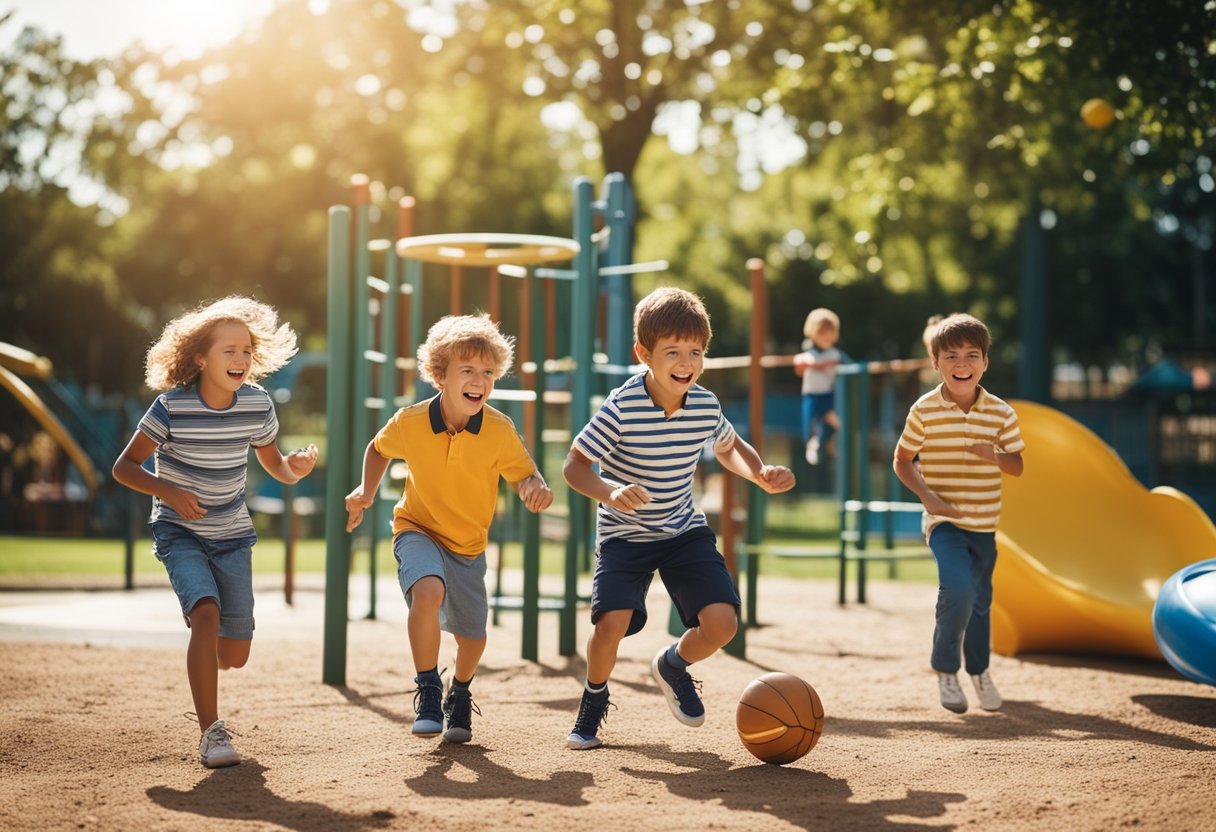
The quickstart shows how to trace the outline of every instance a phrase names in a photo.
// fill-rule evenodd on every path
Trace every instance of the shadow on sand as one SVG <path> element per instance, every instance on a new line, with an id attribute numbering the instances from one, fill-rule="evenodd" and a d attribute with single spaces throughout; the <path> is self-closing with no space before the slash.
<path id="1" fill-rule="evenodd" d="M 386 827 L 395 817 L 394 813 L 386 810 L 363 815 L 344 813 L 318 802 L 288 800 L 272 792 L 266 785 L 265 767 L 247 759 L 240 765 L 212 771 L 192 789 L 185 791 L 159 786 L 150 787 L 146 793 L 152 801 L 163 808 L 206 818 L 257 821 L 300 832 L 358 832 Z"/>

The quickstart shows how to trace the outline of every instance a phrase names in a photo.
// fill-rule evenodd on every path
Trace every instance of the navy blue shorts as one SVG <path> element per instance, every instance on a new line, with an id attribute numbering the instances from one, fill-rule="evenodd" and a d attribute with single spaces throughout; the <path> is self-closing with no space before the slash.
<path id="1" fill-rule="evenodd" d="M 647 619 L 646 596 L 656 569 L 684 625 L 689 628 L 697 627 L 700 610 L 713 603 L 727 603 L 734 606 L 738 615 L 741 602 L 733 580 L 716 545 L 716 537 L 708 526 L 699 526 L 670 539 L 642 542 L 614 539 L 604 540 L 599 548 L 593 582 L 591 605 L 593 623 L 605 612 L 626 609 L 634 610 L 626 636 L 642 631 Z"/>

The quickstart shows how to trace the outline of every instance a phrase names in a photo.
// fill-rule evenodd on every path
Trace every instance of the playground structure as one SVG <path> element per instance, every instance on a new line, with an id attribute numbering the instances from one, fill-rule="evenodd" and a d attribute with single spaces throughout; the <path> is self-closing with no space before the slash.
<path id="1" fill-rule="evenodd" d="M 1004 479 L 992 618 L 993 648 L 1004 656 L 1036 651 L 1089 652 L 1163 658 L 1154 639 L 1152 620 L 1154 603 L 1172 573 L 1216 554 L 1216 526 L 1189 496 L 1170 487 L 1144 488 L 1111 449 L 1085 427 L 1056 410 L 1027 401 L 1013 401 L 1026 445 L 1024 475 Z"/>
<path id="2" fill-rule="evenodd" d="M 606 177 L 603 198 L 594 200 L 590 181 L 576 181 L 572 238 L 507 234 L 413 235 L 413 199 L 400 201 L 396 239 L 370 239 L 368 180 L 356 179 L 353 229 L 350 207 L 330 209 L 330 367 L 350 369 L 328 374 L 328 471 L 325 500 L 327 564 L 324 682 L 340 685 L 344 679 L 351 539 L 345 532 L 344 495 L 356 481 L 363 448 L 392 409 L 420 400 L 432 391 L 414 375 L 413 355 L 424 334 L 424 266 L 445 266 L 449 314 L 465 313 L 465 268 L 486 268 L 485 308 L 497 322 L 505 315 L 501 278 L 518 278 L 517 324 L 519 388 L 501 382 L 490 398 L 516 420 L 543 474 L 546 442 L 566 443 L 589 420 L 595 398 L 639 368 L 631 363 L 631 274 L 661 266 L 631 263 L 632 196 L 622 176 Z M 1007 478 L 994 611 L 994 647 L 1006 653 L 1037 649 L 1081 649 L 1160 657 L 1147 624 L 1152 598 L 1170 571 L 1202 556 L 1191 544 L 1209 546 L 1211 523 L 1189 499 L 1169 488 L 1153 494 L 1197 531 L 1182 535 L 1188 546 L 1161 542 L 1161 517 L 1119 512 L 1146 527 L 1154 546 L 1129 547 L 1126 533 L 1115 547 L 1132 561 L 1148 550 L 1151 566 L 1138 598 L 1103 599 L 1105 583 L 1093 569 L 1104 562 L 1084 554 L 1104 549 L 1090 541 L 1062 549 L 1042 537 L 1043 517 L 1058 516 L 1069 492 L 1039 485 L 1037 502 L 1022 499 L 1039 480 L 1034 471 L 1055 472 L 1038 454 L 1057 458 L 1086 483 L 1084 494 L 1105 477 L 1103 459 L 1119 461 L 1107 447 L 1080 455 L 1048 451 L 1060 437 L 1073 442 L 1072 430 L 1037 432 L 1042 419 L 1067 418 L 1047 408 L 1016 402 L 1030 450 L 1027 478 Z M 856 566 L 857 602 L 865 603 L 869 561 L 885 562 L 893 572 L 900 559 L 932 557 L 919 532 L 920 503 L 906 501 L 888 462 L 904 415 L 921 382 L 896 389 L 932 363 L 927 359 L 855 362 L 839 366 L 836 401 L 841 420 L 836 463 L 839 533 L 833 545 L 812 546 L 765 542 L 765 494 L 753 485 L 739 511 L 732 474 L 722 476 L 720 544 L 744 597 L 743 625 L 727 651 L 744 656 L 746 627 L 757 623 L 759 556 L 836 559 L 838 566 L 838 602 L 845 605 L 850 564 Z M 543 597 L 540 592 L 540 517 L 515 510 L 521 541 L 498 538 L 500 568 L 504 544 L 520 542 L 523 553 L 523 589 L 517 598 L 494 592 L 494 610 L 513 609 L 523 615 L 521 657 L 537 660 L 539 613 L 556 612 L 560 654 L 574 654 L 578 572 L 589 563 L 594 540 L 589 501 L 571 490 L 567 501 L 563 593 Z M 750 354 L 705 360 L 705 371 L 747 367 L 749 376 L 748 418 L 742 431 L 763 455 L 765 369 L 793 366 L 793 355 L 766 355 L 768 303 L 762 260 L 747 263 L 753 297 Z M 383 503 L 397 498 L 387 481 L 368 525 L 372 590 L 370 615 L 375 615 L 375 551 Z M 567 407 L 566 429 L 547 427 L 546 404 Z M 1102 491 L 1092 503 L 1103 517 L 1116 502 Z M 877 457 L 887 475 L 876 490 L 871 469 Z M 1061 606 L 1042 617 L 1043 593 Z M 382 259 L 382 278 L 372 275 L 372 256 Z M 675 635 L 683 631 L 674 616 L 668 625 Z M 1119 617 L 1134 608 L 1133 625 Z"/>
<path id="3" fill-rule="evenodd" d="M 329 211 L 329 340 L 327 473 L 325 499 L 326 553 L 326 600 L 323 681 L 341 685 L 345 678 L 351 536 L 345 532 L 344 494 L 357 482 L 364 447 L 393 409 L 424 399 L 431 391 L 416 375 L 413 357 L 425 334 L 426 289 L 436 277 L 447 280 L 448 314 L 465 313 L 465 268 L 487 268 L 486 310 L 495 321 L 503 320 L 501 277 L 519 279 L 517 363 L 523 387 L 497 386 L 490 400 L 506 409 L 522 405 L 523 436 L 543 476 L 546 441 L 568 439 L 590 419 L 593 399 L 628 370 L 632 340 L 630 274 L 666 268 L 666 263 L 632 264 L 633 197 L 623 176 L 611 173 L 604 181 L 602 199 L 595 199 L 591 181 L 581 178 L 575 181 L 572 238 L 503 234 L 454 234 L 414 236 L 414 200 L 401 199 L 395 239 L 370 239 L 370 191 L 367 177 L 355 176 L 353 209 L 336 205 Z M 563 656 L 574 654 L 578 564 L 588 561 L 593 535 L 589 501 L 571 490 L 568 501 L 563 590 L 561 596 L 540 597 L 540 517 L 529 513 L 522 518 L 523 586 L 519 599 L 494 598 L 497 607 L 517 608 L 523 616 L 521 657 L 537 660 L 539 612 L 557 612 L 559 650 Z M 567 405 L 569 431 L 547 431 L 545 404 Z M 368 523 L 373 615 L 375 552 L 380 504 L 377 500 Z M 566 375 L 568 390 L 549 383 L 556 370 Z M 446 273 L 425 275 L 424 265 L 447 266 Z M 372 274 L 372 255 L 382 260 L 382 277 Z M 568 347 L 568 356 L 557 358 L 557 346 Z M 569 262 L 570 269 L 544 265 Z M 597 345 L 604 356 L 595 361 Z"/>
<path id="4" fill-rule="evenodd" d="M 89 504 L 96 498 L 99 484 L 99 480 L 93 460 L 64 424 L 57 418 L 46 401 L 23 377 L 28 377 L 47 383 L 53 382 L 52 365 L 48 359 L 6 343 L 0 343 L 0 385 L 7 389 L 67 456 L 82 478 L 87 492 L 86 500 Z"/>

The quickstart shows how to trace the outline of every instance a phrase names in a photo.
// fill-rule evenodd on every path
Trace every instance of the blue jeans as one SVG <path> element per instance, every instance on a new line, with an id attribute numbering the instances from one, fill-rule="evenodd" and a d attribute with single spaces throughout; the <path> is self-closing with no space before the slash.
<path id="1" fill-rule="evenodd" d="M 991 632 L 992 577 L 996 560 L 995 533 L 963 530 L 951 523 L 941 523 L 931 531 L 929 544 L 937 564 L 939 584 L 931 663 L 936 672 L 957 673 L 962 662 L 968 675 L 978 675 L 989 668 Z"/>
<path id="2" fill-rule="evenodd" d="M 825 393 L 808 393 L 802 394 L 801 407 L 803 438 L 804 443 L 810 440 L 812 435 L 818 435 L 820 451 L 826 453 L 827 444 L 836 431 L 827 421 L 826 416 L 835 410 L 835 394 L 833 390 Z"/>
<path id="3" fill-rule="evenodd" d="M 219 635 L 224 638 L 238 640 L 252 640 L 254 627 L 251 555 L 257 536 L 251 535 L 223 540 L 213 540 L 201 537 L 179 525 L 165 521 L 156 521 L 151 524 L 154 554 L 166 568 L 172 587 L 177 595 L 187 627 L 190 623 L 189 614 L 203 598 L 215 598 L 220 609 Z"/>

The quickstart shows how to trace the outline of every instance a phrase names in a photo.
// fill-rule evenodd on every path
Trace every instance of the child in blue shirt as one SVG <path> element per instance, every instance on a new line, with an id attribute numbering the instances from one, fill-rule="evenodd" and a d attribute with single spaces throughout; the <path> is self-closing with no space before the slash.
<path id="1" fill-rule="evenodd" d="M 794 369 L 802 378 L 802 421 L 807 463 L 817 465 L 822 454 L 827 452 L 828 444 L 840 426 L 835 406 L 835 387 L 838 365 L 846 358 L 836 346 L 840 332 L 840 321 L 836 313 L 826 308 L 816 308 L 809 313 L 804 324 L 804 351 L 795 356 Z"/>

